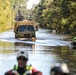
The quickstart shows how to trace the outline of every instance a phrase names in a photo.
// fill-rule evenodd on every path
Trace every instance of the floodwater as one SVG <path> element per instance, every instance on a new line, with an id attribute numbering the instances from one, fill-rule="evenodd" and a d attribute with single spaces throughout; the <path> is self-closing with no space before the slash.
<path id="1" fill-rule="evenodd" d="M 5 75 L 3 74 L 14 67 L 14 65 L 17 65 L 16 56 L 17 51 L 20 50 L 26 50 L 28 52 L 29 56 L 29 60 L 27 64 L 30 65 L 30 64 L 38 70 L 40 70 L 43 74 L 44 75 L 50 75 L 50 70 L 54 64 L 59 63 L 67 63 L 71 72 L 71 75 L 75 75 L 76 73 L 76 50 L 74 49 L 72 49 L 72 47 L 69 41 L 65 41 L 64 38 L 64 36 L 56 35 L 57 34 L 52 34 L 51 31 L 46 29 L 47 30 L 43 29 L 38 29 L 40 30 L 36 32 L 36 36 L 37 38 L 35 42 L 31 41 L 22 41 L 15 39 L 13 30 L 8 31 L 3 33 L 0 33 L 0 75 Z"/>

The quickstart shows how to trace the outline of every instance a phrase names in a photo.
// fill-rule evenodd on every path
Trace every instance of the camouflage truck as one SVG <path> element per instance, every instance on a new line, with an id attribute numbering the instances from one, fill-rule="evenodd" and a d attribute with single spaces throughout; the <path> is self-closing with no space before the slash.
<path id="1" fill-rule="evenodd" d="M 36 39 L 36 34 L 35 33 L 38 28 L 35 22 L 27 20 L 22 20 L 24 21 L 16 21 L 14 28 L 15 38 L 22 39 Z"/>

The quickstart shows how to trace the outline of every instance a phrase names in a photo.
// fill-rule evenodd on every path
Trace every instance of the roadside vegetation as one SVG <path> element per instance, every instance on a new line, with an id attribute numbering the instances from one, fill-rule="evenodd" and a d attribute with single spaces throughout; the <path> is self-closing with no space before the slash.
<path id="1" fill-rule="evenodd" d="M 58 32 L 56 33 L 63 34 L 68 34 L 74 36 L 76 36 L 76 0 L 40 0 L 39 4 L 37 5 L 33 5 L 33 8 L 31 9 L 27 9 L 26 6 L 26 2 L 29 0 L 0 0 L 0 4 L 1 2 L 0 7 L 0 32 L 14 27 L 14 21 L 15 23 L 14 19 L 17 15 L 19 10 L 21 11 L 21 13 L 24 17 L 26 19 L 28 18 L 33 20 L 39 23 L 40 27 L 43 28 L 47 28 L 52 30 L 56 30 Z"/>
<path id="2" fill-rule="evenodd" d="M 13 13 L 10 12 L 12 11 L 10 6 L 11 6 L 9 1 L 7 0 L 0 0 L 0 4 L 1 2 L 0 7 L 0 31 L 5 31 L 5 30 L 10 28 L 12 22 L 11 18 Z"/>
<path id="3" fill-rule="evenodd" d="M 2 32 L 10 29 L 14 27 L 14 21 L 15 23 L 14 19 L 18 11 L 18 10 L 22 10 L 20 11 L 25 13 L 23 9 L 25 8 L 26 10 L 26 2 L 29 0 L 0 0 L 0 4 L 1 2 L 0 7 L 0 32 Z"/>
<path id="4" fill-rule="evenodd" d="M 48 28 L 54 30 L 58 31 L 56 32 L 62 34 L 67 34 L 71 35 L 76 36 L 76 0 L 41 0 L 39 4 L 35 7 L 34 12 L 34 17 L 35 21 L 39 22 L 40 23 L 40 27 L 44 28 Z"/>

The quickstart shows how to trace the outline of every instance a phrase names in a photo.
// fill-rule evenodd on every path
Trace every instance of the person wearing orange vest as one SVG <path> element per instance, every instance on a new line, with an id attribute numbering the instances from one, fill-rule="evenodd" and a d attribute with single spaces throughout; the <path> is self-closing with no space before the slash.
<path id="1" fill-rule="evenodd" d="M 5 73 L 5 75 L 42 75 L 42 72 L 39 71 L 34 68 L 30 65 L 30 66 L 27 65 L 28 57 L 28 53 L 25 51 L 18 51 L 17 56 L 18 66 L 13 66 L 15 67 L 11 70 Z"/>

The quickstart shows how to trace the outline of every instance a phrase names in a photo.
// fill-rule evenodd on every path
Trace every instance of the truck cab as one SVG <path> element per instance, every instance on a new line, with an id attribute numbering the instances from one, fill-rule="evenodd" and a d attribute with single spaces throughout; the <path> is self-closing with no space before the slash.
<path id="1" fill-rule="evenodd" d="M 15 34 L 15 38 L 19 38 L 17 39 L 21 38 L 26 39 L 31 39 L 36 38 L 36 33 L 35 35 L 36 30 L 36 26 L 34 22 L 32 21 L 26 20 L 22 20 L 24 21 L 17 21 L 15 24 L 14 30 Z"/>

